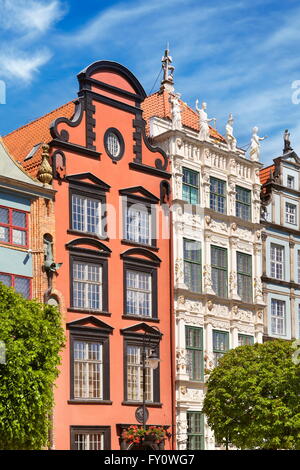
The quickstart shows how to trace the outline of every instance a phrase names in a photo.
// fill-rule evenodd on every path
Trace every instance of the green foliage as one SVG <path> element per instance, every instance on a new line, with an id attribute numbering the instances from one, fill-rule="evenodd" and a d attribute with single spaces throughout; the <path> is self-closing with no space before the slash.
<path id="1" fill-rule="evenodd" d="M 61 323 L 59 311 L 54 307 L 41 304 L 35 301 L 28 301 L 11 289 L 0 283 L 0 341 L 4 341 L 6 348 L 6 364 L 0 364 L 0 449 L 40 449 L 48 445 L 48 436 L 50 425 L 50 416 L 53 405 L 53 385 L 58 374 L 58 365 L 60 361 L 59 352 L 64 343 L 64 335 Z"/>
<path id="2" fill-rule="evenodd" d="M 218 442 L 229 443 L 240 449 L 300 449 L 300 365 L 296 365 L 292 360 L 292 355 L 295 350 L 290 342 L 282 340 L 275 340 L 260 344 L 243 346 L 230 350 L 220 359 L 219 364 L 211 373 L 207 383 L 208 387 L 203 410 Z"/>

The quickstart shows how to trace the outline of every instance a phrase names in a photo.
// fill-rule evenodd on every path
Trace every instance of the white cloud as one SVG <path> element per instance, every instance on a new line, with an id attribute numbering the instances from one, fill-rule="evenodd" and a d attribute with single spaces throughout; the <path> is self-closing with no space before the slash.
<path id="1" fill-rule="evenodd" d="M 5 53 L 0 53 L 0 76 L 9 78 L 12 76 L 16 79 L 18 79 L 26 83 L 32 81 L 36 73 L 38 73 L 39 68 L 50 60 L 52 54 L 47 50 L 42 50 L 37 52 L 33 55 L 28 55 L 24 53 L 17 52 Z"/>
<path id="2" fill-rule="evenodd" d="M 1 35 L 0 64 L 0 78 L 13 79 L 27 83 L 31 81 L 38 72 L 40 67 L 47 63 L 50 59 L 52 54 L 47 47 L 41 48 L 41 38 L 66 14 L 67 10 L 66 4 L 58 0 L 52 0 L 48 1 L 42 0 L 0 0 L 0 9 L 1 13 L 0 22 Z"/>

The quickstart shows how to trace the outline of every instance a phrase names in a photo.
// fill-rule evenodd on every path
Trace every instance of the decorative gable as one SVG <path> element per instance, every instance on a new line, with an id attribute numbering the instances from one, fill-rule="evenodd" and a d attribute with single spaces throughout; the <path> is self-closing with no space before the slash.
<path id="1" fill-rule="evenodd" d="M 70 175 L 65 179 L 71 183 L 72 183 L 77 186 L 81 186 L 83 188 L 87 188 L 97 190 L 105 191 L 109 191 L 110 190 L 110 186 L 94 175 L 92 173 L 86 172 L 87 173 L 83 173 L 74 175 Z"/>
<path id="2" fill-rule="evenodd" d="M 128 196 L 129 197 L 140 200 L 142 199 L 146 201 L 146 202 L 157 203 L 159 202 L 159 198 L 154 195 L 150 192 L 141 186 L 130 187 L 132 188 L 121 189 L 119 192 L 120 195 Z"/>
<path id="3" fill-rule="evenodd" d="M 95 317 L 93 316 L 89 316 L 67 323 L 67 329 L 78 329 L 95 328 L 99 329 L 104 330 L 108 333 L 112 333 L 114 328 Z"/>
<path id="4" fill-rule="evenodd" d="M 163 335 L 160 331 L 153 327 L 143 322 L 142 322 L 121 330 L 121 334 L 126 335 L 142 335 L 146 333 L 149 335 L 156 337 L 161 339 Z"/>

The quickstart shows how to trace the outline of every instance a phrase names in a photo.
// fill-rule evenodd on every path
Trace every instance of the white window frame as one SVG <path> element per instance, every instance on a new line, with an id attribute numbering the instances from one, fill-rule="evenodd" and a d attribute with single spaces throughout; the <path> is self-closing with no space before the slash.
<path id="1" fill-rule="evenodd" d="M 287 334 L 287 320 L 286 301 L 280 299 L 272 298 L 271 299 L 271 334 L 277 336 L 286 336 Z M 282 310 L 280 311 L 278 306 L 282 306 Z M 276 305 L 276 306 L 275 310 L 273 307 Z M 275 328 L 272 327 L 275 326 Z"/>
<path id="2" fill-rule="evenodd" d="M 73 364 L 74 370 L 74 399 L 80 399 L 99 400 L 103 399 L 103 344 L 99 341 L 88 341 L 79 339 L 75 339 L 73 344 L 74 352 L 73 350 L 74 358 Z M 99 347 L 100 359 L 90 359 L 89 356 L 90 351 L 89 346 L 93 345 L 97 345 Z M 80 358 L 76 358 L 76 343 L 83 343 L 83 352 L 86 357 Z M 94 393 L 93 382 L 94 373 L 99 373 L 99 380 L 96 389 L 98 393 Z M 82 382 L 81 386 L 76 383 L 80 380 L 80 376 L 82 378 L 81 382 Z M 95 370 L 95 366 L 99 366 L 99 371 Z M 80 388 L 84 393 L 79 393 Z"/>
<path id="3" fill-rule="evenodd" d="M 127 374 L 126 382 L 127 392 L 127 401 L 142 402 L 143 400 L 143 367 L 142 360 L 143 346 L 132 344 L 126 344 L 126 356 L 127 362 L 126 366 Z M 154 392 L 153 369 L 146 363 L 146 402 L 154 402 Z M 146 356 L 148 356 L 150 352 L 150 348 L 145 348 L 146 352 Z M 135 350 L 133 354 L 129 354 L 129 349 Z M 133 359 L 131 363 L 130 361 L 131 357 Z M 132 379 L 130 384 L 130 378 Z"/>
<path id="4" fill-rule="evenodd" d="M 72 280 L 73 288 L 72 297 L 73 295 L 72 303 L 74 308 L 79 308 L 93 310 L 101 311 L 103 307 L 103 265 L 96 263 L 88 263 L 84 261 L 80 261 L 74 260 L 73 265 Z M 91 307 L 89 304 L 89 286 L 93 286 L 91 285 L 99 286 L 99 297 L 98 295 L 99 302 L 99 306 L 96 308 Z M 89 277 L 88 270 L 89 266 L 96 267 L 99 271 L 99 281 L 94 281 L 87 278 Z M 78 305 L 76 293 L 79 289 L 76 289 L 76 284 L 83 284 L 83 305 Z M 84 265 L 84 278 L 75 277 L 75 265 Z"/>
<path id="5" fill-rule="evenodd" d="M 275 279 L 285 280 L 285 246 L 274 243 L 270 243 L 270 276 Z M 280 258 L 282 259 L 278 259 L 278 255 L 280 252 Z"/>
<path id="6" fill-rule="evenodd" d="M 297 214 L 297 205 L 286 201 L 285 204 L 285 219 L 286 223 L 293 224 L 291 225 L 296 225 L 297 221 L 296 212 Z"/>
<path id="7" fill-rule="evenodd" d="M 125 238 L 126 240 L 146 245 L 152 245 L 152 237 L 151 214 L 146 206 L 142 206 L 141 204 L 131 204 L 126 206 L 125 225 Z M 136 215 L 132 216 L 132 220 L 130 220 L 130 214 L 132 213 Z M 144 222 L 146 223 L 144 227 Z"/>
<path id="8" fill-rule="evenodd" d="M 72 195 L 72 229 L 77 230 L 83 232 L 94 233 L 100 236 L 103 235 L 101 218 L 102 214 L 102 202 L 100 199 L 96 199 L 78 194 L 75 191 Z M 91 201 L 94 203 L 97 203 L 98 206 L 96 210 L 95 219 L 98 215 L 98 226 L 96 225 L 96 230 L 88 230 L 88 202 Z M 83 213 L 83 218 L 80 223 L 81 227 L 76 226 L 74 205 L 75 207 L 75 198 L 82 201 Z"/>
<path id="9" fill-rule="evenodd" d="M 129 315 L 146 317 L 152 318 L 152 277 L 151 273 L 139 271 L 136 271 L 132 269 L 126 269 L 126 315 Z M 135 311 L 129 313 L 127 308 L 128 296 L 128 292 L 131 292 L 134 297 Z M 128 287 L 128 277 L 129 273 L 134 274 L 138 279 L 138 287 Z M 148 302 L 149 307 L 147 313 L 141 313 L 140 306 L 141 299 L 145 298 L 147 295 Z M 146 276 L 148 280 L 148 289 L 139 287 L 140 281 L 140 276 Z"/>
<path id="10" fill-rule="evenodd" d="M 295 177 L 293 175 L 289 175 L 288 173 L 287 178 L 287 187 L 291 189 L 294 189 L 295 185 Z"/>

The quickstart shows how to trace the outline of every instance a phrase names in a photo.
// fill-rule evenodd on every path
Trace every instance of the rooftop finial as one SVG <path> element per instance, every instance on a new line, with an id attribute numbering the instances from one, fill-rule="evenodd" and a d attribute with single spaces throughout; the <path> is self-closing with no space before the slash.
<path id="1" fill-rule="evenodd" d="M 173 75 L 175 67 L 172 65 L 172 58 L 169 54 L 169 43 L 167 43 L 167 47 L 161 61 L 162 63 L 163 74 L 162 87 L 160 88 L 166 89 L 169 91 L 173 91 L 174 89 L 174 82 Z"/>

